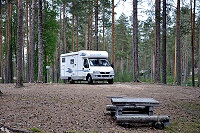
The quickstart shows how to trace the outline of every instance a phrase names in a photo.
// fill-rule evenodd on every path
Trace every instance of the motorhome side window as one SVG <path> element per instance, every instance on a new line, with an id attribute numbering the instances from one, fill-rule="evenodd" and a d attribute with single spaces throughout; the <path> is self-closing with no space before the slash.
<path id="1" fill-rule="evenodd" d="M 83 64 L 85 68 L 89 68 L 88 60 L 86 59 L 84 59 L 84 64 Z"/>
<path id="2" fill-rule="evenodd" d="M 65 58 L 62 58 L 62 62 L 65 62 Z"/>
<path id="3" fill-rule="evenodd" d="M 70 64 L 74 64 L 74 59 L 70 59 Z"/>

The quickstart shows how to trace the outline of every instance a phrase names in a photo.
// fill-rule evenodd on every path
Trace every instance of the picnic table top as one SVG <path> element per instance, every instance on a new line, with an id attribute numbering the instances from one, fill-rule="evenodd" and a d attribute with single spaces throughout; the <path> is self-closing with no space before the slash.
<path id="1" fill-rule="evenodd" d="M 127 105 L 140 106 L 159 106 L 159 102 L 156 100 L 152 98 L 137 98 L 123 97 L 119 97 L 115 98 L 116 97 L 112 98 L 111 97 L 111 101 L 113 105 L 117 105 L 121 106 L 119 105 L 123 106 Z"/>

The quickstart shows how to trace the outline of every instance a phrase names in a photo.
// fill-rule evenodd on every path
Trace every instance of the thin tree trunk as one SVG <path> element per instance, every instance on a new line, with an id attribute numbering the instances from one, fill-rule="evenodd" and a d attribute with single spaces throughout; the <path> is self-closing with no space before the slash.
<path id="1" fill-rule="evenodd" d="M 76 16 L 76 51 L 80 50 L 79 49 L 79 47 L 78 42 L 79 44 L 78 39 L 78 25 L 79 19 L 78 21 L 78 16 Z"/>
<path id="2" fill-rule="evenodd" d="M 92 27 L 93 13 L 93 9 L 91 4 L 90 7 L 91 5 L 90 9 L 90 13 L 88 21 L 88 48 L 86 49 L 91 50 L 92 48 Z"/>
<path id="3" fill-rule="evenodd" d="M 98 50 L 98 0 L 96 0 L 95 13 L 95 39 L 94 40 L 95 44 L 93 45 L 95 45 L 94 49 L 97 50 Z"/>
<path id="4" fill-rule="evenodd" d="M 130 72 L 129 65 L 129 61 L 130 63 L 129 59 L 129 55 L 127 53 L 126 57 L 126 61 L 127 71 Z"/>
<path id="5" fill-rule="evenodd" d="M 191 43 L 192 47 L 191 45 L 192 49 L 192 85 L 194 88 L 195 84 L 195 79 L 194 66 L 195 68 L 194 63 L 194 51 L 195 37 L 195 12 L 196 0 L 194 0 L 194 5 L 193 10 L 194 10 L 192 14 L 192 0 L 191 1 L 191 35 L 192 33 L 191 38 Z"/>
<path id="6" fill-rule="evenodd" d="M 74 14 L 72 14 L 72 50 L 74 53 Z"/>
<path id="7" fill-rule="evenodd" d="M 84 36 L 84 40 L 85 46 L 84 44 L 84 49 L 87 50 L 87 46 L 88 42 L 87 44 L 88 39 L 87 41 L 88 30 L 86 26 L 85 26 L 84 30 L 85 30 Z"/>
<path id="8" fill-rule="evenodd" d="M 156 29 L 155 44 L 155 76 L 154 74 L 155 78 L 155 82 L 158 83 L 160 82 L 160 2 L 161 4 L 160 0 L 156 0 L 155 16 Z"/>
<path id="9" fill-rule="evenodd" d="M 0 77 L 4 78 L 3 77 L 3 73 L 2 71 L 3 69 L 3 65 L 2 67 L 3 63 L 3 61 L 2 54 L 3 56 L 2 43 L 2 30 L 0 30 Z M 0 1 L 0 29 L 2 29 L 2 4 L 1 0 Z"/>
<path id="10" fill-rule="evenodd" d="M 22 15 L 23 13 L 22 0 L 18 0 L 18 21 L 17 36 L 17 69 L 16 67 L 17 71 L 17 75 L 16 86 L 18 87 L 22 87 L 23 85 L 23 73 L 22 68 L 23 64 L 22 59 L 22 48 L 23 42 L 22 44 L 23 40 L 23 15 Z"/>
<path id="11" fill-rule="evenodd" d="M 150 54 L 151 52 L 151 81 L 152 83 L 154 79 L 155 69 L 155 56 L 153 51 L 151 47 Z"/>
<path id="12" fill-rule="evenodd" d="M 177 42 L 175 37 L 175 41 L 174 46 L 175 44 L 174 49 L 174 85 L 177 81 L 177 77 L 176 79 L 177 75 L 177 68 L 176 70 L 177 62 Z"/>
<path id="13" fill-rule="evenodd" d="M 145 75 L 146 71 L 145 72 L 146 68 L 146 54 L 144 54 L 144 58 L 143 67 L 143 71 L 144 69 L 143 76 L 145 82 L 146 80 L 146 73 Z"/>
<path id="14" fill-rule="evenodd" d="M 39 84 L 41 82 L 43 82 L 43 49 L 42 34 L 42 0 L 38 0 L 38 80 Z"/>
<path id="15" fill-rule="evenodd" d="M 52 66 L 51 72 L 51 76 L 52 78 L 51 77 L 52 81 L 50 82 L 54 83 L 55 79 L 55 63 L 53 63 Z"/>
<path id="16" fill-rule="evenodd" d="M 35 36 L 35 31 L 34 33 L 35 29 L 34 31 L 35 25 L 35 0 L 32 0 L 32 4 L 31 9 L 32 7 L 31 13 L 32 11 L 31 17 L 32 15 L 31 22 L 31 41 L 30 56 L 30 82 L 34 82 L 34 62 L 35 48 L 35 38 L 34 40 Z"/>
<path id="17" fill-rule="evenodd" d="M 103 27 L 102 32 L 102 49 L 105 50 L 105 22 L 104 24 L 105 16 L 105 8 L 103 6 L 103 11 L 102 15 L 103 13 L 102 19 L 103 17 L 102 24 L 102 29 Z"/>
<path id="18" fill-rule="evenodd" d="M 29 22 L 30 18 L 30 9 L 29 11 L 30 7 L 29 9 L 30 6 L 27 2 L 29 1 L 26 1 L 26 36 L 27 44 L 26 42 L 27 48 L 27 56 L 26 71 L 26 81 L 29 82 L 30 77 L 29 73 L 30 75 L 29 71 L 30 73 L 30 48 L 29 37 L 30 39 L 29 29 L 30 27 L 29 26 L 30 20 Z"/>
<path id="19" fill-rule="evenodd" d="M 88 33 L 87 40 L 88 40 L 87 43 L 87 50 L 90 50 L 90 14 L 88 17 L 88 27 L 87 31 L 88 29 Z"/>
<path id="20" fill-rule="evenodd" d="M 198 60 L 198 87 L 200 87 L 200 24 L 199 26 L 199 48 L 198 55 L 199 53 Z"/>
<path id="21" fill-rule="evenodd" d="M 12 79 L 11 80 L 12 74 L 12 70 L 11 72 L 12 67 L 11 60 L 12 56 L 11 55 L 11 26 L 12 12 L 12 8 L 11 1 L 9 0 L 7 0 L 7 10 L 8 14 L 7 19 L 7 46 L 6 59 L 5 74 L 6 83 L 11 83 Z"/>
<path id="22" fill-rule="evenodd" d="M 184 84 L 186 85 L 187 84 L 188 72 L 188 43 L 187 42 L 189 41 L 186 41 L 185 46 L 186 46 L 184 56 L 184 64 L 183 62 L 184 66 L 183 69 L 184 67 Z M 186 36 L 186 38 L 187 38 L 187 37 Z"/>
<path id="23" fill-rule="evenodd" d="M 176 40 L 176 44 L 177 48 L 176 51 L 177 51 L 176 58 L 177 63 L 176 67 L 177 77 L 177 85 L 181 85 L 181 55 L 180 40 L 180 0 L 177 0 L 177 15 L 176 30 L 176 36 L 177 34 Z"/>
<path id="24" fill-rule="evenodd" d="M 115 47 L 114 36 L 115 32 L 114 21 L 114 0 L 112 0 L 112 50 L 111 48 L 112 52 L 111 62 L 114 68 L 115 60 L 115 54 L 114 56 L 115 51 Z"/>
<path id="25" fill-rule="evenodd" d="M 162 41 L 162 83 L 165 84 L 166 84 L 166 0 L 163 0 L 163 26 L 162 27 L 163 31 L 162 36 L 163 34 Z"/>
<path id="26" fill-rule="evenodd" d="M 120 60 L 120 66 L 121 68 L 120 67 L 122 75 L 124 75 L 124 63 L 123 56 L 121 56 L 120 58 L 121 62 Z M 125 52 L 124 51 L 123 45 L 122 44 L 121 53 Z"/>
<path id="27" fill-rule="evenodd" d="M 68 51 L 66 41 L 66 12 L 65 7 L 66 9 L 66 5 L 64 2 L 63 7 L 63 41 L 64 49 L 64 53 L 66 53 Z"/>
<path id="28" fill-rule="evenodd" d="M 134 82 L 139 82 L 139 74 L 138 76 L 139 72 L 138 57 L 138 26 L 137 11 L 137 2 L 138 2 L 137 0 L 133 0 L 133 56 L 134 62 L 133 60 L 134 66 Z"/>

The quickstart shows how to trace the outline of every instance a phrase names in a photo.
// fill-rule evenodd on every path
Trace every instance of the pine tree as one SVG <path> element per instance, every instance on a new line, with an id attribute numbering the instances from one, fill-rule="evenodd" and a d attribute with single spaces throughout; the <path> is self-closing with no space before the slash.
<path id="1" fill-rule="evenodd" d="M 134 82 L 139 82 L 138 75 L 139 77 L 138 73 L 139 74 L 138 57 L 138 26 L 137 11 L 137 2 L 138 2 L 137 0 L 133 0 L 133 57 L 134 61 L 133 59 L 134 65 Z"/>
<path id="2" fill-rule="evenodd" d="M 162 34 L 162 83 L 165 84 L 166 84 L 166 65 L 167 67 L 166 62 L 166 0 L 163 0 L 163 15 L 162 13 L 163 20 L 162 31 L 163 29 Z"/>
<path id="3" fill-rule="evenodd" d="M 181 85 L 181 54 L 180 50 L 181 52 L 180 41 L 180 0 L 177 0 L 177 14 L 176 29 L 176 63 L 177 61 L 176 66 L 177 83 L 179 85 Z"/>
<path id="4" fill-rule="evenodd" d="M 22 69 L 23 65 L 22 58 L 22 47 L 23 43 L 22 45 L 23 41 L 23 13 L 22 0 L 18 0 L 18 20 L 17 35 L 17 68 L 16 66 L 17 71 L 17 75 L 16 86 L 18 87 L 22 87 L 23 85 L 23 73 Z"/>
<path id="5" fill-rule="evenodd" d="M 34 31 L 35 27 L 35 0 L 32 0 L 31 11 L 32 14 L 30 15 L 32 16 L 31 19 L 31 29 L 30 33 L 31 31 L 30 41 L 31 39 L 30 44 L 30 73 L 29 71 L 30 75 L 30 82 L 34 82 L 34 63 L 35 49 L 35 31 L 34 33 L 35 29 Z"/>
<path id="6" fill-rule="evenodd" d="M 159 83 L 160 81 L 160 2 L 161 4 L 160 0 L 156 0 L 155 15 L 155 21 L 156 25 L 155 28 L 156 26 L 155 41 L 155 74 L 154 76 L 156 77 L 154 78 L 156 83 Z"/>
<path id="7" fill-rule="evenodd" d="M 42 33 L 42 0 L 38 0 L 38 82 L 43 82 L 43 48 Z"/>

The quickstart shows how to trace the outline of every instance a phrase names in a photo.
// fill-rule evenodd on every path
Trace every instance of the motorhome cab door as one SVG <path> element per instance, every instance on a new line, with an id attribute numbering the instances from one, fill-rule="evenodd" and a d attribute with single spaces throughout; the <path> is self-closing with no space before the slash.
<path id="1" fill-rule="evenodd" d="M 86 77 L 90 70 L 89 65 L 88 59 L 86 57 L 83 61 L 83 75 L 81 76 Z"/>

